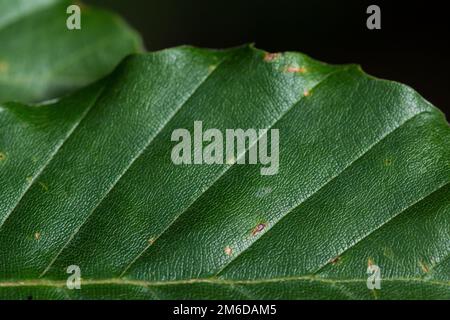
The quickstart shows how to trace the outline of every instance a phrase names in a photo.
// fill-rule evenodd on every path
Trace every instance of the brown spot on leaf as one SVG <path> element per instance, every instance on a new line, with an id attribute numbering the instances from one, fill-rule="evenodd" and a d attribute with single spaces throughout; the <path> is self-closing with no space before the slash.
<path id="1" fill-rule="evenodd" d="M 233 251 L 231 247 L 227 246 L 228 247 L 225 247 L 224 251 L 226 255 L 231 256 Z"/>
<path id="2" fill-rule="evenodd" d="M 265 229 L 266 225 L 265 223 L 259 223 L 252 231 L 252 235 L 254 236 L 261 232 Z"/>
<path id="3" fill-rule="evenodd" d="M 311 95 L 311 92 L 309 90 L 305 90 L 303 93 L 304 96 L 307 97 Z"/>
<path id="4" fill-rule="evenodd" d="M 0 152 L 0 161 L 4 161 L 6 159 L 6 155 L 4 153 Z"/>
<path id="5" fill-rule="evenodd" d="M 429 272 L 429 268 L 428 265 L 420 260 L 419 261 L 419 265 L 421 269 L 424 273 L 428 273 Z"/>
<path id="6" fill-rule="evenodd" d="M 264 56 L 264 61 L 268 62 L 273 61 L 279 57 L 281 55 L 278 53 L 272 53 L 266 52 Z"/>
<path id="7" fill-rule="evenodd" d="M 286 68 L 286 72 L 291 73 L 304 73 L 306 72 L 306 68 L 302 67 L 290 66 Z"/>
<path id="8" fill-rule="evenodd" d="M 339 256 L 337 256 L 333 258 L 330 260 L 330 263 L 334 265 L 339 263 L 341 261 L 341 257 Z"/>
<path id="9" fill-rule="evenodd" d="M 387 166 L 391 166 L 393 161 L 390 159 L 384 159 L 384 165 Z"/>

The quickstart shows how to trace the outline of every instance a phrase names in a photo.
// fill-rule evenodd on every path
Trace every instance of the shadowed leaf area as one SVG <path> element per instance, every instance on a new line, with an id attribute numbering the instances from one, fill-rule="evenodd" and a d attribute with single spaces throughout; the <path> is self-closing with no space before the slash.
<path id="1" fill-rule="evenodd" d="M 112 13 L 78 4 L 81 8 L 81 30 L 69 30 L 66 25 L 66 21 L 71 15 L 66 13 L 68 7 L 74 2 L 67 0 L 0 0 L 0 102 L 15 100 L 23 102 L 40 101 L 58 96 L 82 87 L 95 81 L 111 72 L 122 59 L 129 54 L 140 51 L 142 47 L 140 37 L 118 17 Z"/>

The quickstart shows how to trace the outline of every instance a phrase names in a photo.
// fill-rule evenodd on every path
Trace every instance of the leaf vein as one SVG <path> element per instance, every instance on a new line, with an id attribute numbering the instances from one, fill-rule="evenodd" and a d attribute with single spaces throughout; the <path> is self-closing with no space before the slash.
<path id="1" fill-rule="evenodd" d="M 307 275 L 305 276 L 296 276 L 261 279 L 254 279 L 244 280 L 238 279 L 208 278 L 201 278 L 182 280 L 156 281 L 137 280 L 120 278 L 92 279 L 82 279 L 82 286 L 120 285 L 127 286 L 150 287 L 159 287 L 177 285 L 203 284 L 224 285 L 234 286 L 239 285 L 252 285 L 276 283 L 303 281 L 327 283 L 331 285 L 340 284 L 366 282 L 367 278 L 362 279 L 358 278 L 345 278 L 341 279 L 333 278 L 327 278 Z M 66 280 L 36 279 L 38 280 L 13 280 L 0 282 L 0 288 L 27 287 L 66 287 Z M 382 281 L 387 282 L 422 283 L 426 283 L 439 286 L 450 287 L 450 281 L 444 280 L 428 280 L 421 278 L 411 278 L 393 277 L 391 278 L 383 278 Z"/>
<path id="2" fill-rule="evenodd" d="M 99 206 L 100 206 L 117 184 L 132 166 L 136 160 L 140 158 L 145 151 L 173 118 L 186 104 L 204 84 L 226 59 L 230 57 L 230 55 L 221 60 L 213 71 L 209 72 L 199 84 L 189 95 L 168 118 L 165 122 L 156 132 L 149 140 L 145 146 L 133 157 L 128 165 L 124 169 L 117 178 L 108 189 L 103 196 L 99 199 L 98 203 L 94 206 L 88 215 L 85 219 L 75 230 L 71 235 L 68 240 L 62 248 L 58 252 L 41 274 L 40 277 L 43 277 L 48 271 L 60 255 L 64 250 L 71 242 L 79 231 L 86 223 Z"/>
<path id="3" fill-rule="evenodd" d="M 447 182 L 425 196 L 417 200 L 411 204 L 404 208 L 399 212 L 390 218 L 385 221 L 380 225 L 372 230 L 360 239 L 356 241 L 351 245 L 340 253 L 337 255 L 341 256 L 347 252 L 360 243 L 368 239 L 372 235 L 390 223 L 394 221 L 411 208 L 415 206 L 421 202 L 425 200 L 448 185 L 450 183 Z M 327 265 L 331 264 L 332 256 L 327 260 L 328 262 L 319 267 L 313 274 L 316 275 L 320 273 Z"/>
<path id="4" fill-rule="evenodd" d="M 91 103 L 82 114 L 79 119 L 72 127 L 68 132 L 61 142 L 58 144 L 50 155 L 49 159 L 43 164 L 32 178 L 28 185 L 23 192 L 16 201 L 17 201 L 13 208 L 6 215 L 2 221 L 0 221 L 0 229 L 2 228 L 6 221 L 16 209 L 27 193 L 48 166 L 53 160 L 64 145 L 69 139 L 87 116 L 103 93 L 105 87 L 105 83 L 99 90 L 96 96 Z"/>
<path id="5" fill-rule="evenodd" d="M 226 167 L 224 171 L 208 186 L 206 190 L 195 199 L 184 209 L 178 214 L 174 218 L 168 225 L 151 244 L 147 245 L 142 252 L 127 265 L 124 269 L 120 275 L 121 276 L 125 275 L 128 270 L 150 247 L 154 245 L 156 241 L 174 225 L 183 214 L 184 214 L 208 192 L 219 180 L 225 176 L 229 169 L 237 163 L 239 159 L 246 155 L 247 150 L 248 150 L 260 140 L 261 136 L 256 139 L 256 140 L 253 144 L 246 147 L 245 152 L 237 157 L 236 161 L 232 164 Z M 272 128 L 287 114 L 305 98 L 303 96 L 298 100 L 278 117 L 267 129 L 268 131 Z M 311 89 L 313 89 L 322 83 L 327 79 L 334 74 L 342 72 L 345 72 L 349 69 L 339 69 L 328 74 Z"/>
<path id="6" fill-rule="evenodd" d="M 268 234 L 273 228 L 277 224 L 287 216 L 294 210 L 311 198 L 332 182 L 337 178 L 343 173 L 351 168 L 355 163 L 361 159 L 377 145 L 383 141 L 393 133 L 399 129 L 407 123 L 419 116 L 426 113 L 430 113 L 430 111 L 426 110 L 417 113 L 405 120 L 393 129 L 387 132 L 377 141 L 371 145 L 344 168 L 340 172 L 333 176 L 321 186 L 314 191 L 302 201 L 294 206 L 283 214 L 278 220 L 273 223 L 270 229 L 252 242 L 245 249 L 240 252 L 230 260 L 215 273 L 216 276 L 218 276 L 232 263 L 236 263 L 238 260 L 238 258 L 259 240 Z"/>

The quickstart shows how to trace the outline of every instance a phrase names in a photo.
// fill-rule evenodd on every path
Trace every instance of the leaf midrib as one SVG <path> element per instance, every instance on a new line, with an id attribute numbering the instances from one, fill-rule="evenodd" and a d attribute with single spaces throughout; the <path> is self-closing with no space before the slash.
<path id="1" fill-rule="evenodd" d="M 216 277 L 181 280 L 155 281 L 136 280 L 123 278 L 91 279 L 81 279 L 81 286 L 91 286 L 112 285 L 146 287 L 155 287 L 200 284 L 225 285 L 233 286 L 236 285 L 249 285 L 275 283 L 281 283 L 302 281 L 313 282 L 318 282 L 332 285 L 337 284 L 366 282 L 368 278 L 328 278 L 307 275 L 305 276 L 279 277 L 275 278 L 242 280 L 240 279 L 225 279 Z M 35 287 L 48 287 L 61 288 L 66 287 L 68 281 L 64 280 L 33 279 L 31 280 L 16 280 L 0 282 L 0 288 Z M 381 282 L 424 283 L 434 285 L 450 287 L 450 281 L 440 280 L 439 279 L 429 280 L 422 278 L 410 277 L 412 278 L 396 277 L 390 278 L 383 278 Z"/>

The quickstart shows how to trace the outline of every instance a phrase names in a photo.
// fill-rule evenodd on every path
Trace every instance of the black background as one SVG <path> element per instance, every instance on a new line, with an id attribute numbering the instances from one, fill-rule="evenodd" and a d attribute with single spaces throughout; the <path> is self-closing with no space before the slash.
<path id="1" fill-rule="evenodd" d="M 403 317 L 412 318 L 412 316 L 425 318 L 430 316 L 430 310 L 444 313 L 449 307 L 449 301 L 322 301 L 267 301 L 250 301 L 246 300 L 234 301 L 209 300 L 199 301 L 169 301 L 165 300 L 157 301 L 73 301 L 0 301 L 0 307 L 3 313 L 8 312 L 15 315 L 49 319 L 61 319 L 62 315 L 69 319 L 78 319 L 86 314 L 97 316 L 102 319 L 123 319 L 134 318 L 138 315 L 147 319 L 263 319 L 288 319 L 295 315 L 299 316 L 313 314 L 315 318 L 333 319 L 343 315 L 350 319 L 385 319 L 401 313 Z M 241 316 L 222 316 L 209 313 L 203 318 L 191 316 L 173 316 L 173 308 L 182 304 L 192 306 L 206 306 L 217 309 L 217 304 L 275 304 L 277 308 L 277 314 L 273 316 L 266 315 L 262 316 L 253 315 Z"/>
<path id="2" fill-rule="evenodd" d="M 151 51 L 186 44 L 203 47 L 220 48 L 231 47 L 252 42 L 259 48 L 274 52 L 281 51 L 300 51 L 320 60 L 331 63 L 359 63 L 365 71 L 375 76 L 398 81 L 409 85 L 418 91 L 428 100 L 445 112 L 450 119 L 450 82 L 449 78 L 450 68 L 450 11 L 446 9 L 445 1 L 432 0 L 415 2 L 399 0 L 383 1 L 348 0 L 200 0 L 86 0 L 85 2 L 112 9 L 121 15 L 143 35 L 147 49 Z M 381 7 L 382 30 L 368 30 L 366 26 L 367 8 L 371 3 Z"/>

